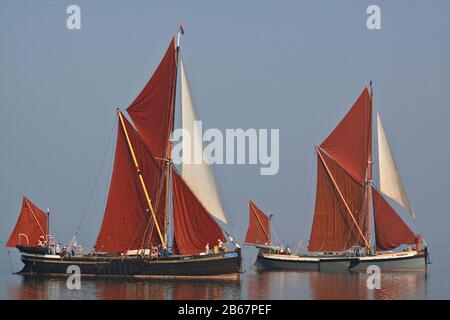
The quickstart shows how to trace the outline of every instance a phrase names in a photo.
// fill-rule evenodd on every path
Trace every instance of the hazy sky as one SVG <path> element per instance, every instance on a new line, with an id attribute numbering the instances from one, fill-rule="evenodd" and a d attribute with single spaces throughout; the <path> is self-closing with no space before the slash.
<path id="1" fill-rule="evenodd" d="M 217 166 L 216 172 L 236 234 L 242 241 L 248 221 L 247 199 L 251 199 L 264 210 L 275 213 L 274 224 L 283 238 L 293 246 L 301 239 L 308 240 L 314 207 L 316 164 L 314 149 L 337 124 L 370 79 L 374 82 L 374 107 L 383 116 L 384 126 L 417 217 L 416 227 L 433 244 L 448 244 L 450 220 L 448 200 L 450 195 L 450 177 L 448 170 L 450 151 L 448 147 L 450 112 L 450 1 L 240 1 L 9 1 L 1 0 L 0 5 L 0 198 L 1 211 L 0 240 L 4 243 L 13 227 L 20 209 L 22 195 L 28 195 L 32 201 L 43 209 L 51 206 L 53 231 L 63 242 L 68 240 L 81 219 L 106 149 L 106 159 L 81 229 L 80 243 L 93 245 L 100 226 L 113 153 L 112 144 L 107 148 L 108 140 L 116 120 L 115 107 L 126 108 L 139 92 L 159 62 L 180 20 L 186 25 L 181 49 L 199 114 L 206 128 L 280 128 L 280 172 L 274 176 L 259 176 L 259 166 Z M 369 31 L 366 26 L 366 7 L 371 4 L 380 4 L 382 30 Z M 66 9 L 71 3 L 81 6 L 81 30 L 68 30 Z"/>

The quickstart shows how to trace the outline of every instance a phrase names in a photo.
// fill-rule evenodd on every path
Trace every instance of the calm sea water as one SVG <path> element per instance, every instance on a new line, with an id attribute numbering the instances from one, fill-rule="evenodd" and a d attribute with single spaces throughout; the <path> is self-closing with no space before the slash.
<path id="1" fill-rule="evenodd" d="M 256 255 L 253 249 L 244 248 L 243 252 L 244 256 L 243 266 L 245 271 L 240 281 L 212 281 L 152 280 L 82 279 L 82 286 L 80 290 L 67 290 L 65 278 L 27 277 L 11 274 L 11 270 L 18 271 L 21 266 L 19 254 L 12 249 L 9 256 L 6 250 L 1 251 L 0 266 L 0 299 L 418 299 L 450 299 L 450 245 L 448 246 L 434 246 L 430 247 L 432 263 L 427 273 L 383 273 L 381 280 L 381 290 L 369 290 L 366 285 L 367 279 L 367 274 L 345 273 L 292 272 L 257 272 L 253 266 Z"/>

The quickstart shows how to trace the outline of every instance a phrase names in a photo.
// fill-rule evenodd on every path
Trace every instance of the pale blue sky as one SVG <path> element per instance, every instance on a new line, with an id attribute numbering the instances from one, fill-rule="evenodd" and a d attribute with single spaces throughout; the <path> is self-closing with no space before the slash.
<path id="1" fill-rule="evenodd" d="M 216 170 L 235 231 L 242 241 L 248 220 L 247 200 L 251 199 L 263 209 L 275 214 L 275 225 L 285 240 L 294 246 L 299 239 L 308 239 L 314 206 L 315 180 L 314 146 L 320 143 L 335 126 L 370 79 L 374 81 L 374 106 L 382 115 L 386 131 L 417 217 L 416 225 L 430 242 L 436 244 L 448 243 L 450 179 L 448 171 L 450 106 L 447 99 L 450 88 L 450 1 L 109 1 L 0 1 L 0 198 L 1 212 L 0 241 L 5 242 L 14 225 L 24 194 L 43 209 L 50 205 L 52 209 L 52 225 L 61 241 L 67 241 L 80 219 L 92 188 L 115 118 L 115 107 L 127 108 L 159 62 L 180 20 L 185 24 L 186 33 L 182 40 L 182 51 L 198 110 L 205 127 L 230 128 L 280 128 L 280 172 L 274 176 L 260 176 L 258 166 L 218 166 Z M 80 239 L 86 245 L 94 243 L 100 224 L 112 157 L 109 147 L 105 164 L 81 230 Z M 72 32 L 66 28 L 66 6 L 77 3 L 82 9 L 82 30 Z M 366 28 L 366 9 L 369 4 L 381 5 L 382 30 L 370 31 Z"/>

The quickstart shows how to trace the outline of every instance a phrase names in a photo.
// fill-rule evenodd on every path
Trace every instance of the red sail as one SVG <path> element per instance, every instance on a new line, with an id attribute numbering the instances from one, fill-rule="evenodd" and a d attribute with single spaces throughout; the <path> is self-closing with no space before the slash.
<path id="1" fill-rule="evenodd" d="M 173 117 L 174 95 L 175 82 L 177 71 L 175 42 L 173 38 L 166 53 L 158 67 L 149 81 L 131 105 L 126 109 L 130 116 L 138 131 L 144 140 L 145 144 L 156 159 L 161 158 L 166 158 L 170 134 L 173 129 Z"/>
<path id="2" fill-rule="evenodd" d="M 368 88 L 366 87 L 356 101 L 349 111 L 333 131 L 320 146 L 334 160 L 361 184 L 365 184 L 366 172 L 368 161 L 371 150 L 371 98 Z"/>
<path id="3" fill-rule="evenodd" d="M 365 245 L 345 205 L 344 200 L 350 209 L 355 219 L 359 226 L 365 225 L 366 214 L 367 210 L 365 204 L 364 198 L 365 188 L 360 184 L 333 160 L 324 153 L 318 149 L 317 177 L 317 182 L 315 212 L 308 249 L 315 252 L 339 252 L 347 249 L 354 245 Z"/>
<path id="4" fill-rule="evenodd" d="M 96 244 L 96 252 L 123 252 L 130 249 L 135 249 L 157 245 L 161 243 L 149 209 L 127 141 L 124 130 L 119 121 L 114 164 L 108 198 L 101 228 Z M 160 190 L 165 190 L 165 181 L 162 171 L 136 131 L 127 120 L 123 117 L 127 132 L 136 157 L 162 233 L 164 228 L 163 219 L 164 215 L 163 211 L 165 200 L 165 193 Z"/>
<path id="5" fill-rule="evenodd" d="M 47 214 L 34 205 L 27 197 L 23 197 L 22 209 L 13 232 L 12 232 L 6 245 L 8 247 L 14 247 L 18 245 L 27 246 L 37 246 L 40 238 L 42 236 L 46 237 L 48 229 L 47 222 Z"/>
<path id="6" fill-rule="evenodd" d="M 173 212 L 174 238 L 175 246 L 180 254 L 196 254 L 205 251 L 206 244 L 209 243 L 210 248 L 218 244 L 218 238 L 225 243 L 225 239 L 222 231 L 210 215 L 197 199 L 178 173 L 172 167 L 173 201 Z"/>
<path id="7" fill-rule="evenodd" d="M 270 242 L 270 221 L 267 215 L 263 212 L 251 201 L 249 201 L 249 224 L 247 232 L 245 239 L 245 242 L 251 244 L 262 244 Z"/>
<path id="8" fill-rule="evenodd" d="M 377 250 L 391 250 L 403 244 L 416 244 L 416 236 L 406 224 L 402 220 L 391 206 L 375 188 L 372 188 L 374 219 L 376 242 Z"/>
<path id="9" fill-rule="evenodd" d="M 369 222 L 367 202 L 366 183 L 367 170 L 371 152 L 371 99 L 368 87 L 366 87 L 348 112 L 338 125 L 317 149 L 318 155 L 316 202 L 315 212 L 309 245 L 309 251 L 343 251 L 354 245 L 367 245 L 366 241 L 369 233 Z"/>

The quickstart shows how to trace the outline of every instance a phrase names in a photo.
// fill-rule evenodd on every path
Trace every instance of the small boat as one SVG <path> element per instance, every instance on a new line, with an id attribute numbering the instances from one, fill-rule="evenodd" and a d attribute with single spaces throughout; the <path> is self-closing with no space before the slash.
<path id="1" fill-rule="evenodd" d="M 307 253 L 300 255 L 281 255 L 262 248 L 257 255 L 257 265 L 266 270 L 366 271 L 369 266 L 376 265 L 383 271 L 427 271 L 428 251 L 422 236 L 414 233 L 402 219 L 388 201 L 389 198 L 405 208 L 414 219 L 415 217 L 401 179 L 379 115 L 377 115 L 378 146 L 379 188 L 376 187 L 372 179 L 372 112 L 373 90 L 371 82 L 362 92 L 352 107 L 338 125 L 316 150 L 317 156 L 317 179 L 315 213 Z M 376 244 L 372 247 L 371 223 L 373 217 Z M 403 245 L 413 245 L 399 252 L 391 251 Z"/>
<path id="2" fill-rule="evenodd" d="M 250 200 L 248 204 L 249 206 L 249 222 L 244 244 L 258 248 L 262 252 L 278 253 L 283 252 L 290 252 L 289 248 L 281 244 L 276 245 L 272 242 L 271 221 L 272 215 L 268 215 L 258 208 L 254 202 Z"/>
<path id="3" fill-rule="evenodd" d="M 90 254 L 71 254 L 70 249 L 57 254 L 55 248 L 55 241 L 48 236 L 48 216 L 26 198 L 16 226 L 6 246 L 19 248 L 24 266 L 20 273 L 27 274 L 67 275 L 68 266 L 78 265 L 83 276 L 118 276 L 172 278 L 204 278 L 239 279 L 241 270 L 241 253 L 239 244 L 223 230 L 219 223 L 226 225 L 228 221 L 212 170 L 206 162 L 195 164 L 185 160 L 184 154 L 190 154 L 194 147 L 202 144 L 201 138 L 194 134 L 194 123 L 197 118 L 179 48 L 181 28 L 177 40 L 173 37 L 159 66 L 143 89 L 126 110 L 134 126 L 117 107 L 117 136 L 113 168 L 108 197 L 102 223 L 94 249 Z M 181 77 L 181 101 L 182 127 L 195 138 L 190 141 L 183 139 L 183 160 L 180 174 L 172 160 L 173 137 L 175 110 L 175 98 L 179 65 Z M 46 245 L 37 245 L 41 238 Z M 169 228 L 170 216 L 172 222 Z"/>

